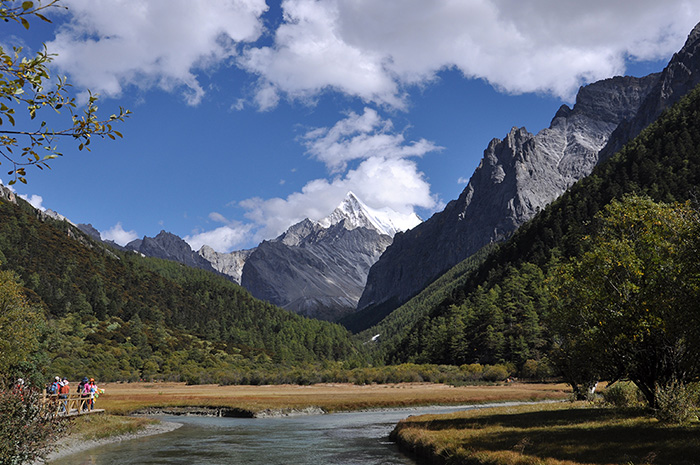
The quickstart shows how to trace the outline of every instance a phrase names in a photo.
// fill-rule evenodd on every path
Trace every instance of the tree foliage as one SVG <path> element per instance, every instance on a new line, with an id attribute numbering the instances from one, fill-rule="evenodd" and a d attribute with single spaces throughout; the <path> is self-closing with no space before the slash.
<path id="1" fill-rule="evenodd" d="M 58 421 L 53 417 L 41 399 L 41 389 L 43 382 L 39 360 L 41 351 L 40 340 L 43 324 L 43 313 L 29 302 L 23 293 L 23 289 L 13 272 L 0 271 L 0 465 L 19 464 L 31 462 L 44 457 L 62 428 Z M 19 377 L 27 380 L 17 384 Z"/>
<path id="2" fill-rule="evenodd" d="M 25 386 L 6 389 L 0 389 L 0 465 L 18 465 L 35 462 L 45 458 L 51 450 L 57 438 L 62 434 L 66 426 L 65 422 L 59 420 L 41 400 L 41 390 Z"/>
<path id="3" fill-rule="evenodd" d="M 50 376 L 59 375 L 73 378 L 87 375 L 104 380 L 137 380 L 141 378 L 183 379 L 192 381 L 221 378 L 228 372 L 269 364 L 290 365 L 352 359 L 357 352 L 346 330 L 338 325 L 305 318 L 254 298 L 244 289 L 220 276 L 169 261 L 145 258 L 133 253 L 114 250 L 89 238 L 67 222 L 45 218 L 19 198 L 16 204 L 6 202 L 0 205 L 0 261 L 2 268 L 15 272 L 20 278 L 31 300 L 46 307 L 48 316 L 47 331 L 40 340 L 41 347 L 49 357 Z"/>
<path id="4" fill-rule="evenodd" d="M 86 105 L 81 109 L 70 93 L 70 85 L 64 77 L 52 77 L 49 66 L 53 59 L 45 47 L 33 57 L 23 56 L 23 48 L 15 46 L 10 50 L 0 47 L 0 154 L 11 167 L 8 173 L 13 177 L 8 184 L 14 184 L 17 180 L 26 184 L 26 167 L 50 168 L 49 161 L 62 155 L 56 143 L 59 138 L 68 138 L 76 141 L 79 150 L 88 150 L 93 136 L 114 139 L 123 135 L 113 127 L 114 123 L 125 119 L 131 112 L 120 107 L 119 112 L 106 118 L 98 117 L 97 96 L 89 93 Z M 37 18 L 47 22 L 51 22 L 43 13 L 46 9 L 58 6 L 59 0 L 45 2 L 0 0 L 0 18 L 6 22 L 17 22 L 27 29 L 31 26 L 27 18 Z M 43 109 L 58 114 L 66 110 L 68 118 L 60 121 L 58 129 L 37 115 L 45 113 Z M 16 118 L 29 118 L 28 127 L 15 130 Z M 14 129 L 7 129 L 8 124 Z"/>
<path id="5" fill-rule="evenodd" d="M 399 333 L 400 340 L 379 348 L 380 352 L 386 350 L 386 360 L 417 360 L 436 363 L 447 355 L 453 358 L 459 355 L 451 350 L 450 339 L 459 334 L 451 324 L 459 313 L 465 315 L 481 308 L 494 323 L 483 326 L 481 334 L 465 333 L 467 342 L 482 337 L 484 354 L 495 359 L 505 357 L 504 362 L 517 363 L 521 358 L 509 358 L 527 351 L 502 351 L 503 332 L 499 331 L 503 285 L 514 278 L 514 272 L 532 274 L 528 264 L 536 266 L 545 277 L 552 267 L 581 253 L 586 242 L 582 239 L 593 231 L 595 215 L 614 199 L 632 193 L 649 197 L 654 200 L 668 203 L 696 198 L 700 179 L 700 89 L 696 89 L 670 109 L 613 157 L 597 166 L 591 175 L 578 182 L 559 198 L 517 230 L 509 240 L 493 250 L 478 266 L 461 275 L 457 284 L 443 283 L 448 293 L 437 300 L 408 302 L 417 307 L 413 313 L 423 316 Z M 542 330 L 529 333 L 544 338 L 546 345 L 552 342 L 543 321 L 547 320 L 547 296 L 542 287 L 530 286 L 525 298 L 535 301 L 533 308 Z M 581 375 L 581 382 L 598 376 L 590 365 L 572 365 L 570 372 Z M 592 348 L 581 344 L 575 349 L 590 354 Z M 532 312 L 515 312 L 532 322 Z M 499 303 L 489 310 L 489 300 Z M 518 324 L 529 326 L 525 320 L 518 320 Z M 550 355 L 557 357 L 562 354 L 556 351 Z M 537 344 L 527 346 L 531 352 Z M 439 350 L 424 350 L 428 346 Z M 578 363 L 585 359 L 575 358 Z"/>
<path id="6" fill-rule="evenodd" d="M 9 271 L 0 271 L 0 387 L 4 388 L 10 385 L 19 377 L 28 378 L 33 370 L 27 368 L 32 366 L 39 348 L 39 330 L 43 322 L 43 313 L 29 303 L 23 293 L 22 286 L 18 283 L 15 274 Z"/>
<path id="7" fill-rule="evenodd" d="M 626 376 L 636 384 L 652 407 L 656 406 L 656 389 L 677 382 L 686 384 L 700 377 L 700 333 L 700 273 L 698 242 L 700 231 L 700 215 L 687 203 L 663 204 L 646 198 L 627 196 L 610 204 L 597 216 L 594 235 L 584 238 L 585 252 L 554 269 L 552 293 L 554 303 L 551 324 L 567 356 L 574 361 L 582 359 L 592 364 L 593 373 L 615 380 Z"/>

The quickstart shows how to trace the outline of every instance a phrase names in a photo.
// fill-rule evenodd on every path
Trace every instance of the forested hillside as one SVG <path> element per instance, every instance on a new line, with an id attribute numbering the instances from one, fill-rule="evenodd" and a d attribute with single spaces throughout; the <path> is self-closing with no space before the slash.
<path id="1" fill-rule="evenodd" d="M 31 302 L 47 311 L 47 325 L 43 339 L 52 372 L 74 378 L 89 374 L 102 380 L 135 379 L 157 375 L 165 378 L 196 380 L 204 373 L 232 377 L 236 367 L 248 367 L 263 363 L 293 364 L 350 358 L 355 351 L 346 330 L 340 326 L 301 317 L 253 298 L 247 291 L 219 276 L 164 260 L 144 258 L 134 253 L 116 251 L 94 241 L 66 222 L 45 218 L 25 202 L 18 199 L 16 204 L 5 200 L 0 205 L 0 261 L 2 269 L 16 271 Z"/>
<path id="2" fill-rule="evenodd" d="M 647 196 L 656 201 L 671 202 L 697 198 L 700 175 L 700 90 L 696 89 L 668 111 L 611 159 L 597 167 L 590 176 L 578 182 L 556 201 L 519 229 L 509 241 L 492 252 L 477 269 L 461 277 L 458 286 L 450 282 L 445 284 L 448 296 L 435 305 L 430 302 L 412 310 L 413 315 L 422 315 L 396 344 L 396 332 L 384 334 L 379 338 L 378 357 L 391 363 L 404 361 L 453 364 L 511 362 L 521 369 L 526 360 L 545 360 L 551 343 L 543 319 L 548 297 L 542 285 L 552 264 L 580 253 L 583 236 L 589 233 L 593 216 L 612 200 L 629 193 Z M 380 333 L 379 327 L 367 332 Z"/>

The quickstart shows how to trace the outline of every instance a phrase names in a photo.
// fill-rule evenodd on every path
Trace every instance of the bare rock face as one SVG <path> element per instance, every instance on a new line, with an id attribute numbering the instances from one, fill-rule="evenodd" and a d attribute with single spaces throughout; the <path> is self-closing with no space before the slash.
<path id="1" fill-rule="evenodd" d="M 358 305 L 358 310 L 385 307 L 395 308 L 412 297 L 441 274 L 488 243 L 505 239 L 520 225 L 531 218 L 540 209 L 562 194 L 571 184 L 590 173 L 595 165 L 613 154 L 655 120 L 659 115 L 700 83 L 700 23 L 690 34 L 684 46 L 672 59 L 662 73 L 653 74 L 643 78 L 618 77 L 597 82 L 581 88 L 573 108 L 562 106 L 553 119 L 551 125 L 534 136 L 523 129 L 514 129 L 502 140 L 494 139 L 484 153 L 484 158 L 459 198 L 449 203 L 445 209 L 414 229 L 395 237 L 394 241 L 370 271 L 365 289 Z M 382 312 L 387 313 L 392 308 L 381 308 Z"/>
<path id="2" fill-rule="evenodd" d="M 399 218 L 391 212 L 371 210 L 350 192 L 339 206 L 327 217 L 317 222 L 306 219 L 294 225 L 274 240 L 261 243 L 246 259 L 240 284 L 254 296 L 300 314 L 314 318 L 335 321 L 355 311 L 370 268 L 390 243 L 399 223 L 414 225 L 421 220 L 417 218 Z"/>
<path id="3" fill-rule="evenodd" d="M 99 231 L 95 228 L 94 228 L 92 224 L 78 224 L 77 226 L 81 231 L 97 241 L 101 241 L 101 235 Z"/>
<path id="4" fill-rule="evenodd" d="M 630 118 L 622 122 L 612 135 L 606 147 L 601 151 L 600 158 L 606 159 L 621 149 L 624 144 L 638 135 L 641 131 L 658 118 L 663 111 L 671 106 L 696 87 L 700 82 L 700 22 L 690 33 L 683 48 L 674 55 L 657 82 L 637 112 Z"/>
<path id="5" fill-rule="evenodd" d="M 143 239 L 138 239 L 131 242 L 124 247 L 128 250 L 131 250 L 142 254 L 146 256 L 175 261 L 194 268 L 198 268 L 210 271 L 216 271 L 209 262 L 193 251 L 187 242 L 178 236 L 162 230 L 157 236 L 153 237 L 144 236 Z"/>
<path id="6" fill-rule="evenodd" d="M 16 196 L 14 192 L 7 187 L 1 184 L 0 185 L 0 200 L 8 201 L 9 202 L 15 204 L 17 203 Z"/>
<path id="7" fill-rule="evenodd" d="M 559 196 L 572 184 L 590 173 L 598 161 L 598 155 L 620 123 L 635 115 L 643 101 L 658 81 L 659 74 L 642 78 L 618 77 L 597 82 L 580 89 L 574 107 L 562 106 L 553 118 L 550 127 L 533 136 L 523 128 L 513 128 L 505 138 L 492 140 L 484 152 L 483 159 L 458 199 L 451 201 L 443 211 L 406 233 L 396 235 L 394 241 L 370 271 L 365 289 L 358 305 L 358 310 L 389 304 L 394 308 L 406 301 L 447 270 L 489 243 L 506 239 L 518 227 Z"/>
<path id="8" fill-rule="evenodd" d="M 342 221 L 328 228 L 318 227 L 308 235 L 292 246 L 281 240 L 263 241 L 245 262 L 241 284 L 254 296 L 303 315 L 324 320 L 335 321 L 350 313 L 354 312 L 363 289 L 369 269 L 391 242 L 391 237 L 363 227 L 350 229 Z"/>
<path id="9" fill-rule="evenodd" d="M 245 262 L 255 249 L 251 249 L 236 251 L 228 253 L 221 253 L 204 244 L 197 253 L 213 267 L 218 272 L 228 277 L 237 284 L 241 284 L 242 273 Z"/>

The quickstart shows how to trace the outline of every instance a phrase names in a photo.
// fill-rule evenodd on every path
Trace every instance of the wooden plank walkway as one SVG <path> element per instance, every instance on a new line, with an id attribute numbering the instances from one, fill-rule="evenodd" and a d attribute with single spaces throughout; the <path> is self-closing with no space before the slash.
<path id="1" fill-rule="evenodd" d="M 51 413 L 57 416 L 66 417 L 71 417 L 83 415 L 104 413 L 104 409 L 89 409 L 89 397 L 83 397 L 77 393 L 70 393 L 68 394 L 44 394 L 44 403 L 48 405 Z"/>

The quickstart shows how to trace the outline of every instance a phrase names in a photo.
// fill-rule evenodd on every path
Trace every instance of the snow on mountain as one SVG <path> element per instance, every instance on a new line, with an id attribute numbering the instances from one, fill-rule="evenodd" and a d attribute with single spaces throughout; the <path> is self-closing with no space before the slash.
<path id="1" fill-rule="evenodd" d="M 360 227 L 364 227 L 392 237 L 398 232 L 405 231 L 412 228 L 421 223 L 421 219 L 414 213 L 408 214 L 403 214 L 395 211 L 389 208 L 385 208 L 380 210 L 371 208 L 361 202 L 353 192 L 348 192 L 345 198 L 337 208 L 328 216 L 316 222 L 322 227 L 327 228 L 344 220 L 346 229 L 352 229 Z"/>

